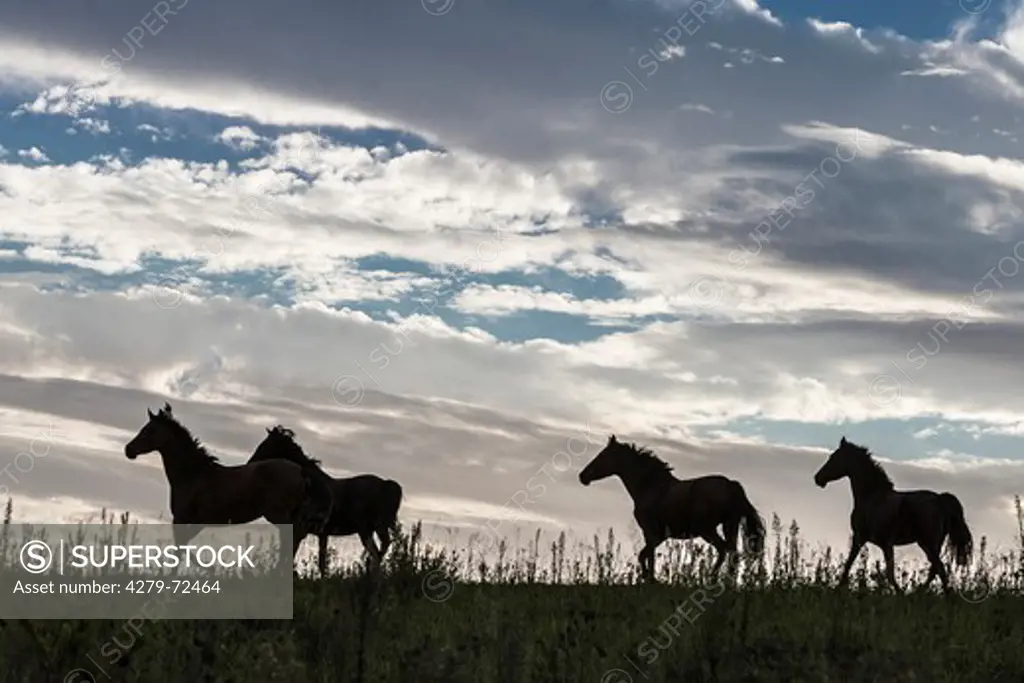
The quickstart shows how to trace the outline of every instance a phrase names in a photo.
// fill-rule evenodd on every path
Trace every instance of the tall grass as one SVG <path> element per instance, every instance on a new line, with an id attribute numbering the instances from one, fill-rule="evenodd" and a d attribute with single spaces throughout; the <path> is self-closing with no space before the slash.
<path id="1" fill-rule="evenodd" d="M 955 573 L 956 594 L 914 591 L 924 577 L 923 568 L 909 567 L 899 579 L 908 592 L 899 596 L 885 587 L 880 567 L 865 556 L 856 566 L 848 592 L 833 588 L 846 550 L 809 549 L 796 526 L 774 518 L 764 554 L 744 558 L 737 581 L 716 581 L 707 574 L 713 556 L 698 543 L 676 543 L 660 557 L 658 585 L 637 584 L 635 555 L 610 533 L 570 548 L 565 534 L 546 542 L 538 532 L 523 547 L 501 542 L 482 558 L 480 540 L 463 547 L 440 547 L 426 542 L 420 523 L 400 530 L 380 572 L 368 571 L 364 560 L 343 562 L 327 580 L 306 575 L 296 580 L 292 621 L 150 621 L 133 625 L 113 620 L 0 622 L 0 682 L 89 681 L 83 672 L 64 678 L 75 668 L 94 672 L 95 680 L 163 682 L 194 681 L 318 681 L 488 683 L 589 681 L 595 683 L 658 681 L 1015 681 L 1024 678 L 1022 583 L 1024 576 L 1024 532 L 1010 551 L 991 556 L 981 540 L 973 567 Z M 103 514 L 106 524 L 130 526 L 129 518 Z M 1018 527 L 1024 531 L 1024 518 L 1018 505 Z"/>

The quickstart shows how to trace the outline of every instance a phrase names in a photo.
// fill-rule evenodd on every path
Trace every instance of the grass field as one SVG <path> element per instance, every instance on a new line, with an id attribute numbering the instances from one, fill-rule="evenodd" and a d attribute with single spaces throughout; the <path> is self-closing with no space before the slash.
<path id="1" fill-rule="evenodd" d="M 0 683 L 116 681 L 164 682 L 421 682 L 468 683 L 702 681 L 1018 681 L 1024 679 L 1022 557 L 1019 549 L 999 557 L 984 556 L 970 571 L 957 574 L 957 594 L 915 593 L 897 595 L 879 588 L 878 568 L 864 561 L 856 566 L 851 591 L 838 593 L 833 587 L 843 553 L 806 553 L 795 525 L 786 529 L 776 519 L 765 556 L 744 561 L 738 584 L 706 578 L 708 555 L 696 544 L 678 544 L 659 565 L 660 585 L 636 585 L 633 557 L 611 538 L 595 539 L 594 549 L 566 549 L 564 536 L 548 545 L 536 541 L 490 566 L 477 563 L 468 550 L 427 548 L 418 525 L 400 534 L 380 574 L 366 573 L 361 563 L 349 563 L 330 579 L 301 578 L 295 583 L 295 613 L 292 621 L 0 621 Z M 905 572 L 901 583 L 911 589 L 923 574 Z"/>

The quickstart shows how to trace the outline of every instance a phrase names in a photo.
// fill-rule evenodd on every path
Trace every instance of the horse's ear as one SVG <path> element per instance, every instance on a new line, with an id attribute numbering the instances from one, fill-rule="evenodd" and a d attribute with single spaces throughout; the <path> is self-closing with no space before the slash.
<path id="1" fill-rule="evenodd" d="M 172 414 L 172 409 L 169 403 L 165 401 L 165 406 L 164 404 L 163 412 L 168 415 Z"/>
<path id="2" fill-rule="evenodd" d="M 151 419 L 152 420 L 155 416 L 153 412 L 148 408 L 147 409 L 147 414 L 150 420 Z"/>
<path id="3" fill-rule="evenodd" d="M 844 434 L 844 436 L 841 439 L 840 444 L 841 446 L 845 446 L 847 445 L 847 441 Z"/>
<path id="4" fill-rule="evenodd" d="M 613 433 L 609 438 L 608 444 L 609 443 L 610 444 L 617 443 L 617 439 L 615 435 Z"/>
<path id="5" fill-rule="evenodd" d="M 268 435 L 272 433 L 272 430 L 269 428 L 265 428 L 266 431 Z"/>

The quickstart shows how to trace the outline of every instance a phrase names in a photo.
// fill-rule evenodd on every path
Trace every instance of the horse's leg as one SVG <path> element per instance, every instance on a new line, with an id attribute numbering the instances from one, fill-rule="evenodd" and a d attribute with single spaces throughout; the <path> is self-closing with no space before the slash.
<path id="1" fill-rule="evenodd" d="M 644 537 L 645 545 L 638 554 L 638 558 L 640 566 L 641 579 L 650 582 L 655 582 L 655 553 L 656 549 L 664 539 L 656 537 L 645 530 L 641 527 Z"/>
<path id="2" fill-rule="evenodd" d="M 282 565 L 280 566 L 286 566 L 290 559 L 293 569 L 293 576 L 298 576 L 298 569 L 295 561 L 298 550 L 307 535 L 302 524 L 297 524 L 292 527 L 295 532 L 293 535 L 291 557 L 288 557 L 286 547 L 282 544 L 280 548 Z"/>
<path id="3" fill-rule="evenodd" d="M 318 509 L 313 501 L 311 492 L 312 480 L 303 474 L 295 492 L 296 499 L 292 500 L 287 511 L 281 510 L 280 514 L 275 512 L 274 517 L 280 517 L 288 523 L 292 525 L 293 537 L 291 562 L 293 566 L 293 576 L 298 576 L 298 568 L 295 561 L 299 547 L 309 534 L 318 534 L 328 520 L 321 517 L 322 510 Z M 283 562 L 287 562 L 286 549 L 281 547 L 281 558 Z"/>
<path id="4" fill-rule="evenodd" d="M 721 567 L 729 551 L 729 547 L 725 539 L 718 533 L 717 529 L 711 529 L 701 534 L 701 538 L 714 546 L 718 554 L 717 558 L 711 573 L 712 578 L 717 578 Z"/>
<path id="5" fill-rule="evenodd" d="M 359 536 L 366 550 L 369 554 L 374 567 L 378 567 L 381 562 L 381 555 L 373 538 L 373 532 L 359 532 Z"/>
<path id="6" fill-rule="evenodd" d="M 929 572 L 924 582 L 919 586 L 920 592 L 926 592 L 929 588 L 933 580 L 937 574 L 935 563 L 932 559 L 929 544 L 920 540 L 916 543 L 929 560 Z"/>
<path id="7" fill-rule="evenodd" d="M 294 565 L 294 559 L 298 549 L 305 537 L 302 526 L 296 518 L 296 514 L 277 504 L 269 506 L 262 517 L 279 531 L 278 544 L 278 559 L 274 570 L 283 573 L 289 565 L 292 565 L 292 576 L 298 576 L 297 569 Z M 287 545 L 284 541 L 285 527 L 291 526 L 292 544 L 290 556 Z"/>
<path id="8" fill-rule="evenodd" d="M 930 569 L 925 586 L 930 585 L 934 576 L 938 575 L 943 586 L 944 591 L 948 593 L 950 589 L 949 583 L 948 574 L 941 558 L 941 547 L 944 536 L 940 540 L 938 544 L 929 544 L 919 543 L 919 545 L 925 553 L 930 564 Z"/>
<path id="9" fill-rule="evenodd" d="M 328 543 L 330 537 L 326 534 L 320 534 L 318 537 L 318 568 L 321 577 L 327 577 L 328 553 Z"/>
<path id="10" fill-rule="evenodd" d="M 850 572 L 857 557 L 865 544 L 865 540 L 855 533 L 851 541 L 851 545 L 848 557 L 844 565 L 844 568 L 839 581 L 838 586 L 842 587 L 846 585 L 848 581 Z"/>
<path id="11" fill-rule="evenodd" d="M 952 590 L 949 582 L 949 578 L 947 570 L 941 558 L 941 554 L 939 550 L 935 550 L 932 562 L 943 586 L 944 591 L 948 593 Z"/>
<path id="12" fill-rule="evenodd" d="M 186 523 L 175 520 L 172 522 L 173 526 L 173 533 L 175 545 L 178 549 L 178 556 L 179 562 L 176 568 L 177 571 L 181 571 L 183 565 L 181 561 L 182 555 L 180 547 L 185 545 L 202 531 L 205 526 L 200 524 Z"/>
<path id="13" fill-rule="evenodd" d="M 922 592 L 927 591 L 930 585 L 934 578 L 937 574 L 934 564 L 930 564 L 929 572 L 927 576 L 925 581 L 920 585 L 920 589 Z"/>
<path id="14" fill-rule="evenodd" d="M 657 545 L 648 541 L 638 554 L 638 558 L 642 579 L 649 582 L 655 582 L 654 558 Z"/>
<path id="15" fill-rule="evenodd" d="M 300 547 L 307 534 L 306 527 L 300 515 L 293 511 L 291 512 L 277 508 L 266 511 L 264 517 L 270 524 L 279 527 L 291 526 L 291 555 L 283 537 L 279 539 L 277 570 L 283 572 L 290 563 L 293 576 L 298 576 L 297 566 L 295 564 L 295 558 Z"/>
<path id="16" fill-rule="evenodd" d="M 376 531 L 380 541 L 380 555 L 382 559 L 385 556 L 391 543 L 390 531 L 386 525 Z"/>
<path id="17" fill-rule="evenodd" d="M 729 554 L 729 562 L 727 568 L 727 573 L 735 578 L 738 568 L 739 563 L 738 540 L 740 522 L 739 518 L 734 520 L 730 520 L 723 524 L 723 529 L 725 540 Z"/>
<path id="18" fill-rule="evenodd" d="M 896 593 L 902 592 L 896 580 L 895 575 L 894 546 L 890 544 L 887 544 L 882 546 L 883 553 L 886 567 L 885 568 L 886 576 Z"/>

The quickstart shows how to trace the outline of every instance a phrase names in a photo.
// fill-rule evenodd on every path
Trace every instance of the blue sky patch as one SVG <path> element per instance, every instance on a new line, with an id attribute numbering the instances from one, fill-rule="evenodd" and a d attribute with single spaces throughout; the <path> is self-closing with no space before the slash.
<path id="1" fill-rule="evenodd" d="M 342 127 L 274 126 L 259 124 L 254 121 L 189 110 L 181 111 L 160 110 L 146 105 L 134 105 L 130 107 L 100 107 L 75 117 L 65 114 L 40 114 L 23 111 L 0 118 L 0 145 L 8 149 L 12 160 L 17 160 L 17 150 L 38 147 L 55 163 L 66 164 L 89 160 L 101 155 L 119 156 L 125 148 L 131 153 L 122 157 L 126 164 L 135 165 L 148 158 L 165 157 L 200 163 L 216 163 L 224 158 L 235 172 L 240 170 L 239 161 L 261 157 L 270 151 L 268 144 L 249 151 L 236 150 L 213 139 L 230 126 L 246 126 L 262 137 L 270 139 L 292 132 L 318 132 L 335 144 L 370 149 L 380 146 L 390 149 L 396 156 L 401 154 L 399 144 L 409 151 L 427 150 L 444 151 L 419 136 L 402 131 L 376 128 L 352 129 Z M 94 133 L 74 126 L 77 117 L 109 122 L 110 133 Z M 21 98 L 0 98 L 0 109 L 12 112 L 25 101 Z M 67 129 L 76 129 L 73 135 Z"/>
<path id="2" fill-rule="evenodd" d="M 771 443 L 802 447 L 835 448 L 843 436 L 852 441 L 868 448 L 881 457 L 893 460 L 912 460 L 934 456 L 935 451 L 943 450 L 985 458 L 1024 460 L 1020 451 L 1020 437 L 1003 434 L 981 433 L 985 427 L 972 422 L 962 422 L 919 417 L 905 420 L 881 419 L 855 423 L 848 421 L 834 424 L 756 419 L 737 420 L 721 425 L 700 428 L 696 431 L 701 435 L 719 429 L 746 436 L 759 436 Z"/>
<path id="3" fill-rule="evenodd" d="M 961 4 L 959 0 L 905 0 L 898 2 L 887 0 L 851 0 L 832 2 L 822 2 L 818 0 L 761 0 L 760 5 L 769 10 L 784 23 L 802 22 L 806 17 L 813 17 L 828 22 L 842 21 L 869 29 L 892 29 L 908 37 L 916 39 L 935 39 L 947 36 L 954 22 L 966 19 L 969 15 L 963 6 L 973 10 L 987 5 L 986 0 L 966 0 Z M 984 11 L 977 15 L 983 26 L 990 26 L 1002 19 L 1002 9 L 1006 4 L 1000 0 L 994 0 Z"/>

